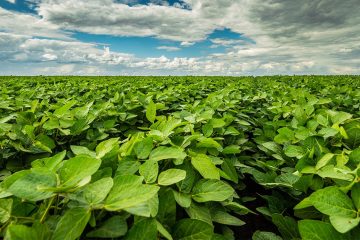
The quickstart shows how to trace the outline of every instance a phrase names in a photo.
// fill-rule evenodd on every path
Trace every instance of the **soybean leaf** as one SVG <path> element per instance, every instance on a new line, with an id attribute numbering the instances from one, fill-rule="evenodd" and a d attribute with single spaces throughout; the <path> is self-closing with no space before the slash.
<path id="1" fill-rule="evenodd" d="M 271 151 L 279 154 L 280 153 L 281 155 L 282 150 L 280 146 L 277 143 L 273 142 L 267 142 L 260 144 L 266 148 L 266 149 L 271 150 Z"/>
<path id="2" fill-rule="evenodd" d="M 136 173 L 139 169 L 140 165 L 139 161 L 126 160 L 122 160 L 118 162 L 118 164 L 115 176 L 122 175 L 132 175 Z"/>
<path id="3" fill-rule="evenodd" d="M 111 152 L 114 148 L 118 146 L 119 142 L 118 138 L 112 138 L 110 139 L 109 139 L 100 143 L 96 148 L 96 154 L 97 158 L 103 158 L 107 153 Z"/>
<path id="4" fill-rule="evenodd" d="M 156 221 L 157 227 L 158 232 L 165 238 L 168 240 L 173 240 L 172 236 L 171 235 L 164 227 L 160 222 Z"/>
<path id="5" fill-rule="evenodd" d="M 285 150 L 285 155 L 289 157 L 295 157 L 299 159 L 305 154 L 304 149 L 302 147 L 293 145 L 289 145 Z"/>
<path id="6" fill-rule="evenodd" d="M 225 158 L 223 164 L 222 162 L 221 167 L 223 171 L 226 175 L 227 177 L 226 179 L 233 181 L 233 182 L 238 183 L 238 174 L 234 165 L 233 161 L 231 159 Z"/>
<path id="7" fill-rule="evenodd" d="M 357 209 L 360 210 L 360 183 L 355 183 L 352 188 L 351 191 L 351 197 L 354 204 Z"/>
<path id="8" fill-rule="evenodd" d="M 147 160 L 139 167 L 139 171 L 140 175 L 142 175 L 147 183 L 154 183 L 156 180 L 158 176 L 159 167 L 158 165 L 158 161 L 154 160 Z"/>
<path id="9" fill-rule="evenodd" d="M 156 240 L 157 238 L 157 225 L 156 220 L 152 219 L 142 219 L 134 224 L 125 237 L 125 240 Z"/>
<path id="10" fill-rule="evenodd" d="M 220 179 L 220 175 L 219 171 L 211 160 L 207 155 L 203 154 L 195 154 L 197 155 L 193 156 L 192 155 L 191 162 L 194 167 L 204 178 L 209 179 Z"/>
<path id="11" fill-rule="evenodd" d="M 53 139 L 46 135 L 40 134 L 42 135 L 37 136 L 37 137 L 34 144 L 37 147 L 45 151 L 46 152 L 52 153 L 52 149 L 56 148 L 55 147 L 55 144 Z"/>
<path id="12" fill-rule="evenodd" d="M 334 124 L 340 124 L 353 117 L 352 116 L 352 115 L 348 113 L 344 112 L 336 112 L 332 117 L 331 115 L 331 119 Z"/>
<path id="13" fill-rule="evenodd" d="M 360 146 L 360 122 L 358 121 L 352 121 L 344 126 L 346 132 L 348 136 L 348 138 L 344 140 L 348 146 L 350 146 L 352 149 L 357 148 Z"/>
<path id="14" fill-rule="evenodd" d="M 190 206 L 190 207 L 185 209 L 187 214 L 188 214 L 191 219 L 195 219 L 203 221 L 209 224 L 209 225 L 213 225 L 213 221 L 209 206 L 208 208 L 205 204 L 195 203 L 197 202 L 192 202 Z"/>
<path id="15" fill-rule="evenodd" d="M 158 184 L 161 185 L 166 186 L 174 184 L 186 178 L 186 171 L 179 169 L 169 169 L 165 171 L 164 171 L 159 174 L 158 180 Z"/>
<path id="16" fill-rule="evenodd" d="M 354 177 L 352 174 L 342 172 L 341 169 L 336 168 L 332 165 L 329 165 L 325 166 L 316 172 L 317 174 L 323 178 L 342 179 L 340 180 L 352 181 Z"/>
<path id="17" fill-rule="evenodd" d="M 323 167 L 329 163 L 334 156 L 334 154 L 332 153 L 326 153 L 317 163 L 315 167 L 317 170 Z"/>
<path id="18" fill-rule="evenodd" d="M 281 237 L 272 232 L 268 232 L 262 231 L 257 230 L 253 235 L 252 238 L 252 240 L 284 240 Z"/>
<path id="19" fill-rule="evenodd" d="M 338 232 L 328 223 L 316 220 L 302 220 L 298 222 L 299 230 L 301 237 L 302 240 L 350 240 L 349 235 L 345 235 Z"/>
<path id="20" fill-rule="evenodd" d="M 201 180 L 197 182 L 193 189 L 192 193 L 192 197 L 195 201 L 199 202 L 216 201 L 223 201 L 227 199 L 233 195 L 234 191 L 234 190 L 231 186 L 224 182 L 220 180 L 212 179 L 201 179 Z"/>
<path id="21" fill-rule="evenodd" d="M 185 161 L 183 165 L 178 166 L 178 168 L 186 171 L 186 176 L 184 180 L 180 181 L 177 185 L 179 189 L 179 191 L 186 193 L 189 193 L 193 187 L 193 186 L 200 176 L 199 175 L 194 169 L 190 162 L 191 161 Z"/>
<path id="22" fill-rule="evenodd" d="M 159 222 L 160 221 L 166 227 L 169 229 L 172 228 L 176 221 L 176 210 L 177 210 L 176 206 L 176 202 L 172 192 L 171 189 L 167 188 L 163 188 L 159 193 L 159 210 L 157 216 L 156 216 Z"/>
<path id="23" fill-rule="evenodd" d="M 324 214 L 332 216 L 332 215 L 352 218 L 356 216 L 356 212 L 352 202 L 350 198 L 343 192 L 337 187 L 333 186 L 318 190 L 310 196 L 310 200 L 313 206 L 318 210 Z"/>
<path id="24" fill-rule="evenodd" d="M 341 233 L 345 233 L 356 227 L 359 223 L 360 222 L 360 218 L 359 217 L 355 218 L 344 217 L 340 216 L 330 216 L 330 221 L 333 226 L 337 231 Z"/>
<path id="25" fill-rule="evenodd" d="M 135 143 L 134 148 L 134 150 L 136 154 L 139 159 L 144 159 L 148 158 L 149 154 L 150 154 L 153 147 L 153 139 L 150 137 L 148 137 L 140 141 Z"/>
<path id="26" fill-rule="evenodd" d="M 202 131 L 205 137 L 210 137 L 213 132 L 213 126 L 209 123 L 206 124 L 202 126 Z"/>
<path id="27" fill-rule="evenodd" d="M 202 138 L 201 140 L 200 138 L 198 145 L 197 143 L 197 147 L 202 148 L 214 148 L 218 150 L 218 151 L 222 151 L 223 149 L 223 147 L 217 142 L 213 139 L 211 138 Z"/>
<path id="28" fill-rule="evenodd" d="M 155 194 L 154 196 L 147 201 L 139 204 L 138 205 L 126 208 L 124 208 L 124 210 L 134 215 L 145 217 L 150 217 L 150 216 L 154 217 L 157 215 L 159 206 L 159 200 L 157 195 Z"/>
<path id="29" fill-rule="evenodd" d="M 64 161 L 63 165 L 59 170 L 59 174 L 61 182 L 61 186 L 64 187 L 70 187 L 74 186 L 79 183 L 79 182 L 85 178 L 90 176 L 96 172 L 100 166 L 102 160 L 91 157 L 88 155 L 79 155 L 68 160 Z"/>
<path id="30" fill-rule="evenodd" d="M 81 146 L 71 145 L 70 147 L 72 151 L 75 155 L 79 155 L 83 154 L 88 155 L 92 157 L 96 157 L 96 153 L 83 146 Z"/>
<path id="31" fill-rule="evenodd" d="M 80 237 L 80 236 L 84 230 L 90 218 L 91 214 L 91 213 L 88 209 L 82 208 L 74 208 L 67 210 L 58 223 L 51 239 L 52 240 L 74 240 Z"/>
<path id="32" fill-rule="evenodd" d="M 14 195 L 20 198 L 23 198 L 30 201 L 37 201 L 49 198 L 54 194 L 50 191 L 48 191 L 45 189 L 55 187 L 57 184 L 57 179 L 56 174 L 46 169 L 42 168 L 35 168 L 26 174 L 17 179 L 7 190 Z"/>
<path id="33" fill-rule="evenodd" d="M 56 109 L 53 114 L 59 118 L 60 118 L 66 114 L 72 106 L 74 106 L 77 102 L 78 101 L 72 100 L 68 102 L 59 108 Z"/>
<path id="34" fill-rule="evenodd" d="M 106 197 L 113 185 L 113 180 L 111 177 L 107 177 L 99 180 L 93 183 L 87 185 L 82 189 L 73 195 L 72 199 L 79 201 L 92 205 L 101 203 Z"/>
<path id="35" fill-rule="evenodd" d="M 186 208 L 190 207 L 191 201 L 191 195 L 189 194 L 184 193 L 180 192 L 178 192 L 174 190 L 173 192 L 174 196 L 174 197 L 176 201 L 181 207 Z"/>
<path id="36" fill-rule="evenodd" d="M 12 195 L 8 190 L 11 185 L 16 181 L 26 175 L 30 173 L 30 170 L 22 170 L 20 171 L 19 171 L 7 176 L 0 184 L 0 198 L 4 198 Z"/>
<path id="37" fill-rule="evenodd" d="M 222 152 L 224 154 L 233 155 L 231 154 L 236 154 L 241 152 L 240 147 L 241 146 L 235 145 L 231 145 L 226 147 L 225 147 Z"/>
<path id="38" fill-rule="evenodd" d="M 127 229 L 128 229 L 126 220 L 124 217 L 120 216 L 117 215 L 109 218 L 98 228 L 94 230 L 89 232 L 86 236 L 90 238 L 117 238 L 123 236 L 127 233 Z"/>
<path id="39" fill-rule="evenodd" d="M 175 229 L 172 235 L 174 239 L 179 240 L 211 240 L 214 233 L 213 231 L 213 227 L 205 222 L 201 221 L 202 220 L 190 219 L 182 219 L 176 224 Z"/>
<path id="40" fill-rule="evenodd" d="M 153 123 L 155 121 L 156 115 L 156 104 L 151 100 L 148 105 L 146 109 L 146 117 L 149 121 Z"/>
<path id="41" fill-rule="evenodd" d="M 338 134 L 339 130 L 332 128 L 324 128 L 322 129 L 318 132 L 321 136 L 322 134 L 325 139 L 331 137 L 336 136 L 334 135 Z"/>
<path id="42" fill-rule="evenodd" d="M 39 240 L 39 237 L 35 229 L 34 228 L 23 225 L 19 225 L 11 224 L 12 225 L 8 226 L 4 240 L 25 240 L 23 239 L 30 240 Z"/>
<path id="43" fill-rule="evenodd" d="M 159 187 L 155 186 L 142 184 L 143 178 L 138 176 L 130 175 L 125 175 L 121 176 L 114 177 L 114 185 L 105 201 L 105 208 L 109 211 L 116 211 L 127 208 L 133 207 L 137 205 L 141 204 L 151 199 L 159 191 Z"/>
<path id="44" fill-rule="evenodd" d="M 106 168 L 102 168 L 95 172 L 91 177 L 91 181 L 94 182 L 99 180 L 103 178 L 111 177 L 113 171 L 111 167 L 104 167 Z"/>
<path id="45" fill-rule="evenodd" d="M 212 221 L 225 225 L 236 226 L 241 226 L 245 224 L 245 222 L 234 216 L 228 213 L 222 208 L 211 208 L 210 212 L 211 210 Z"/>
<path id="46" fill-rule="evenodd" d="M 45 167 L 49 169 L 49 170 L 56 171 L 59 167 L 60 163 L 62 162 L 65 157 L 66 153 L 66 151 L 63 151 L 51 157 L 47 158 L 38 159 L 32 162 L 31 165 L 33 168 L 40 167 Z"/>
<path id="47" fill-rule="evenodd" d="M 214 118 L 210 119 L 209 124 L 210 124 L 214 127 L 212 128 L 220 128 L 225 126 L 226 124 L 224 120 L 223 119 L 219 119 Z"/>
<path id="48" fill-rule="evenodd" d="M 10 219 L 12 208 L 13 203 L 13 199 L 9 198 L 11 199 L 0 199 L 0 223 L 4 223 L 8 221 Z"/>
<path id="49" fill-rule="evenodd" d="M 160 146 L 152 151 L 150 154 L 150 160 L 155 160 L 157 161 L 167 159 L 183 159 L 186 157 L 186 153 L 183 150 L 183 149 L 175 147 L 168 147 Z"/>
<path id="50" fill-rule="evenodd" d="M 280 214 L 272 214 L 272 220 L 273 222 L 277 227 L 284 239 L 296 239 L 300 237 L 298 228 L 297 223 L 293 218 L 287 216 L 283 216 Z"/>
<path id="51" fill-rule="evenodd" d="M 45 240 L 51 239 L 51 235 L 52 233 L 49 227 L 49 225 L 40 223 L 40 221 L 35 221 L 32 226 L 33 229 L 35 230 L 38 237 L 38 239 Z"/>

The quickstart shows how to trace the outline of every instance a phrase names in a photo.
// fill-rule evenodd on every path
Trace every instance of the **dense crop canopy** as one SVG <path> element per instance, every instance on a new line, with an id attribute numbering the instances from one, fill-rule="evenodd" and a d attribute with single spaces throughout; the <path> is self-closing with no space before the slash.
<path id="1" fill-rule="evenodd" d="M 1 77 L 0 85 L 0 236 L 8 240 L 13 239 L 62 240 L 111 238 L 131 240 L 174 239 L 184 240 L 285 239 L 360 239 L 360 83 L 358 77 L 306 76 L 245 78 L 215 77 Z"/>

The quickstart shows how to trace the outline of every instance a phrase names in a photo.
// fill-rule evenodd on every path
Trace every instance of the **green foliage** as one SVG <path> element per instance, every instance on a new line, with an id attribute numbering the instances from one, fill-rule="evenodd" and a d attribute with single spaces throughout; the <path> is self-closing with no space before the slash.
<path id="1" fill-rule="evenodd" d="M 137 239 L 182 239 L 217 240 L 252 239 L 256 240 L 305 239 L 360 239 L 359 225 L 360 221 L 360 84 L 358 77 L 346 76 L 279 76 L 254 78 L 208 77 L 1 77 L 0 92 L 0 238 L 9 239 Z M 267 229 L 253 229 L 252 221 Z"/>
<path id="2" fill-rule="evenodd" d="M 205 222 L 199 220 L 193 219 L 184 219 L 179 221 L 175 227 L 175 229 L 173 235 L 174 239 L 185 240 L 208 240 L 212 239 L 213 233 L 213 227 Z"/>
<path id="3" fill-rule="evenodd" d="M 178 169 L 168 169 L 168 170 L 161 172 L 158 177 L 158 183 L 159 185 L 166 186 L 171 185 L 183 180 L 186 176 L 186 171 Z"/>
<path id="4" fill-rule="evenodd" d="M 89 220 L 91 214 L 89 210 L 84 208 L 74 208 L 67 210 L 63 216 L 62 216 L 57 224 L 51 239 L 54 240 L 67 239 L 65 240 L 76 239 L 81 235 Z"/>
<path id="5" fill-rule="evenodd" d="M 315 220 L 303 220 L 299 221 L 299 229 L 301 236 L 303 240 L 327 239 L 331 240 L 335 240 L 352 239 L 347 236 L 348 235 L 343 235 L 338 232 L 328 223 Z"/>
<path id="6" fill-rule="evenodd" d="M 142 184 L 143 180 L 143 177 L 132 175 L 127 175 L 121 176 L 121 175 L 114 178 L 114 184 L 110 192 L 105 201 L 105 209 L 112 211 L 125 210 L 128 208 L 134 207 L 140 205 L 145 202 L 150 200 L 157 193 L 159 189 L 157 186 Z"/>
<path id="7" fill-rule="evenodd" d="M 86 236 L 90 238 L 116 238 L 122 236 L 124 236 L 127 232 L 127 224 L 124 217 L 118 216 L 113 216 L 108 219 L 98 228 L 88 233 Z"/>
<path id="8" fill-rule="evenodd" d="M 192 197 L 195 201 L 199 202 L 216 201 L 223 201 L 227 199 L 233 195 L 234 191 L 231 186 L 220 180 L 210 179 L 202 179 L 196 183 L 193 189 L 193 193 Z"/>
<path id="9" fill-rule="evenodd" d="M 220 175 L 219 170 L 207 155 L 203 154 L 197 154 L 191 158 L 191 162 L 194 168 L 201 174 L 203 178 L 210 179 L 220 179 Z"/>
<path id="10" fill-rule="evenodd" d="M 149 121 L 153 123 L 155 121 L 156 115 L 156 104 L 152 101 L 151 100 L 146 109 L 146 117 Z"/>

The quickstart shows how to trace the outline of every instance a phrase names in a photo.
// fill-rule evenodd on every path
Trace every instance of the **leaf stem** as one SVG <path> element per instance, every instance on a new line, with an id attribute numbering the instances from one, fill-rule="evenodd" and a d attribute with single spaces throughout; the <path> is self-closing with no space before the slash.
<path id="1" fill-rule="evenodd" d="M 40 223 L 43 223 L 44 222 L 48 212 L 56 196 L 53 196 L 49 201 L 49 202 L 46 209 L 45 210 L 45 211 L 40 220 Z"/>

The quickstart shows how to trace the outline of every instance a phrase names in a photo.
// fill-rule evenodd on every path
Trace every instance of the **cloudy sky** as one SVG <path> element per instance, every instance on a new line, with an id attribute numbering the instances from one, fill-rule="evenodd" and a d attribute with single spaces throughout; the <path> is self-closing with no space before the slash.
<path id="1" fill-rule="evenodd" d="M 280 0 L 86 0 L 0 0 L 0 75 L 56 75 L 60 74 L 85 75 L 262 75 L 285 74 L 360 74 L 360 7 L 359 0 L 304 0 L 300 1 Z"/>

